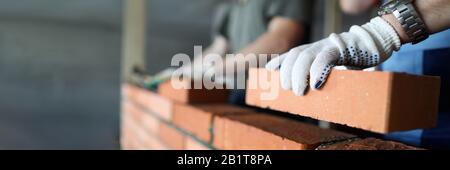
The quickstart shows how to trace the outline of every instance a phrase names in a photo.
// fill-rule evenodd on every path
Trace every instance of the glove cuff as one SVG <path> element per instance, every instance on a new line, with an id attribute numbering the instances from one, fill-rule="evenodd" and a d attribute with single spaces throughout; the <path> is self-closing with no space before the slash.
<path id="1" fill-rule="evenodd" d="M 389 56 L 393 51 L 397 51 L 399 50 L 401 46 L 401 42 L 400 38 L 394 28 L 386 21 L 380 17 L 375 17 L 368 23 L 362 26 L 365 29 L 379 42 L 379 48 Z"/>

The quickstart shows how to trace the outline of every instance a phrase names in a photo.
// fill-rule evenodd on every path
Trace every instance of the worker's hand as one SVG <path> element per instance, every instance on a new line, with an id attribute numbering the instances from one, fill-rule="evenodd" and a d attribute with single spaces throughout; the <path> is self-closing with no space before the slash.
<path id="1" fill-rule="evenodd" d="M 300 96 L 304 95 L 308 84 L 308 75 L 311 88 L 318 89 L 322 86 L 334 66 L 346 66 L 362 68 L 366 68 L 375 66 L 388 59 L 394 50 L 398 50 L 401 44 L 400 40 L 395 30 L 385 21 L 381 17 L 376 17 L 366 24 L 362 26 L 355 26 L 351 27 L 350 31 L 340 34 L 332 34 L 327 38 L 314 43 L 297 47 L 282 55 L 272 60 L 266 65 L 266 69 L 273 70 L 280 69 L 281 79 L 281 85 L 283 89 L 292 90 L 295 94 Z"/>
<path id="2" fill-rule="evenodd" d="M 197 80 L 202 80 L 204 73 L 205 75 L 205 71 L 212 67 L 212 64 L 204 63 L 201 57 L 196 57 L 194 61 L 186 65 L 184 65 L 179 68 L 169 68 L 165 69 L 154 75 L 150 76 L 146 83 L 145 83 L 148 88 L 152 89 L 156 89 L 160 84 L 165 82 L 175 77 L 178 78 L 189 78 Z"/>
<path id="3" fill-rule="evenodd" d="M 215 69 L 216 65 L 213 58 L 208 56 L 196 57 L 193 62 L 188 65 L 183 66 L 180 68 L 182 71 L 183 76 L 186 77 L 197 80 L 201 80 L 204 78 L 205 74 L 211 74 L 215 73 Z M 221 59 L 221 57 L 216 56 L 216 60 Z"/>
<path id="4" fill-rule="evenodd" d="M 226 64 L 232 64 L 231 60 L 227 60 L 223 57 L 219 55 L 207 55 L 203 57 L 199 57 L 195 58 L 193 62 L 178 69 L 179 71 L 174 72 L 174 77 L 180 77 L 181 74 L 185 78 L 190 78 L 194 80 L 212 82 L 216 84 L 229 84 L 234 82 L 232 77 L 226 76 Z"/>

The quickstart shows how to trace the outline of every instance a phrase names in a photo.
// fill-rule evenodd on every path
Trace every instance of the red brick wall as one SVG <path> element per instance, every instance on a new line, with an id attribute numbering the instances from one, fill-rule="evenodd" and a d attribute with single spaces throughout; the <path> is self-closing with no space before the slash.
<path id="1" fill-rule="evenodd" d="M 208 96 L 208 94 L 227 94 L 227 90 L 179 90 L 171 89 L 166 83 L 161 87 L 168 93 L 157 93 L 129 84 L 123 84 L 122 95 L 121 143 L 123 149 L 134 150 L 160 150 L 173 149 L 178 150 L 233 149 L 237 150 L 246 149 L 279 150 L 331 149 L 415 149 L 396 142 L 394 146 L 389 141 L 360 139 L 353 135 L 333 130 L 320 128 L 310 124 L 266 113 L 259 113 L 252 109 L 239 107 L 226 104 L 224 98 L 220 99 L 204 102 L 194 96 Z M 355 142 L 357 141 L 364 143 L 364 147 Z"/>

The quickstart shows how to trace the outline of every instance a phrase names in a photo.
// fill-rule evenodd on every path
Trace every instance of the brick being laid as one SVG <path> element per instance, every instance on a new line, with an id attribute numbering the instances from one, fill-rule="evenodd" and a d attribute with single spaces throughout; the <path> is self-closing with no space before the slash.
<path id="1" fill-rule="evenodd" d="M 313 90 L 309 90 L 305 96 L 295 96 L 292 92 L 281 89 L 280 82 L 279 72 L 262 69 L 251 69 L 249 75 L 246 103 L 250 105 L 305 116 L 316 119 L 345 125 L 379 133 L 384 133 L 424 128 L 431 128 L 436 125 L 437 117 L 439 95 L 440 81 L 439 77 L 425 76 L 418 76 L 398 73 L 380 72 L 346 71 L 333 70 L 323 88 L 319 91 Z M 268 82 L 270 86 L 261 86 L 263 82 Z M 274 92 L 279 95 L 269 95 L 268 91 Z"/>

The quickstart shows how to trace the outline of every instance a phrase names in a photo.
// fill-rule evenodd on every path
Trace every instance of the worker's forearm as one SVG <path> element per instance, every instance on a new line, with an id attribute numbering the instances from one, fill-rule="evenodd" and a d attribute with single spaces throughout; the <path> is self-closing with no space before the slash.
<path id="1" fill-rule="evenodd" d="M 444 30 L 450 27 L 450 0 L 415 0 L 415 6 L 426 25 L 430 34 L 436 33 Z M 401 40 L 403 44 L 411 42 L 407 35 L 404 31 L 400 24 L 393 14 L 389 14 L 382 17 L 391 24 L 395 29 L 399 35 Z"/>
<path id="2" fill-rule="evenodd" d="M 369 11 L 369 9 L 370 9 L 376 6 L 377 2 L 378 3 L 380 2 L 377 0 L 340 0 L 340 5 L 343 12 L 350 14 L 354 14 L 354 15 L 363 13 Z"/>
<path id="3" fill-rule="evenodd" d="M 286 38 L 278 36 L 272 33 L 266 33 L 254 42 L 243 49 L 236 54 L 239 55 L 244 56 L 244 58 L 238 57 L 227 58 L 226 65 L 228 67 L 233 67 L 232 63 L 248 63 L 248 67 L 259 67 L 260 60 L 263 60 L 259 57 L 267 57 L 268 62 L 272 56 L 271 54 L 280 54 L 285 52 L 296 45 L 298 40 L 294 40 L 290 38 Z M 261 54 L 267 54 L 265 55 L 259 55 Z M 252 61 L 256 58 L 256 61 Z M 241 69 L 237 72 L 242 71 Z"/>
<path id="4" fill-rule="evenodd" d="M 259 63 L 260 58 L 259 57 L 263 57 L 258 54 L 267 54 L 267 57 L 271 57 L 271 54 L 279 54 L 283 53 L 287 51 L 298 44 L 299 40 L 301 40 L 305 33 L 303 24 L 297 21 L 282 17 L 276 17 L 271 20 L 268 26 L 268 31 L 262 35 L 255 41 L 240 51 L 240 54 L 247 56 L 247 54 L 253 54 L 257 55 L 257 60 L 256 63 Z M 251 67 L 258 67 L 254 62 L 249 62 L 254 59 L 248 58 L 244 61 L 238 61 L 238 63 L 244 62 L 248 62 Z"/>
<path id="5" fill-rule="evenodd" d="M 278 54 L 283 53 L 287 51 L 291 48 L 296 45 L 298 40 L 294 40 L 291 38 L 279 37 L 275 34 L 271 33 L 267 33 L 265 34 L 264 34 L 258 39 L 254 42 L 246 47 L 246 48 L 242 49 L 239 53 L 244 55 L 249 54 Z"/>

